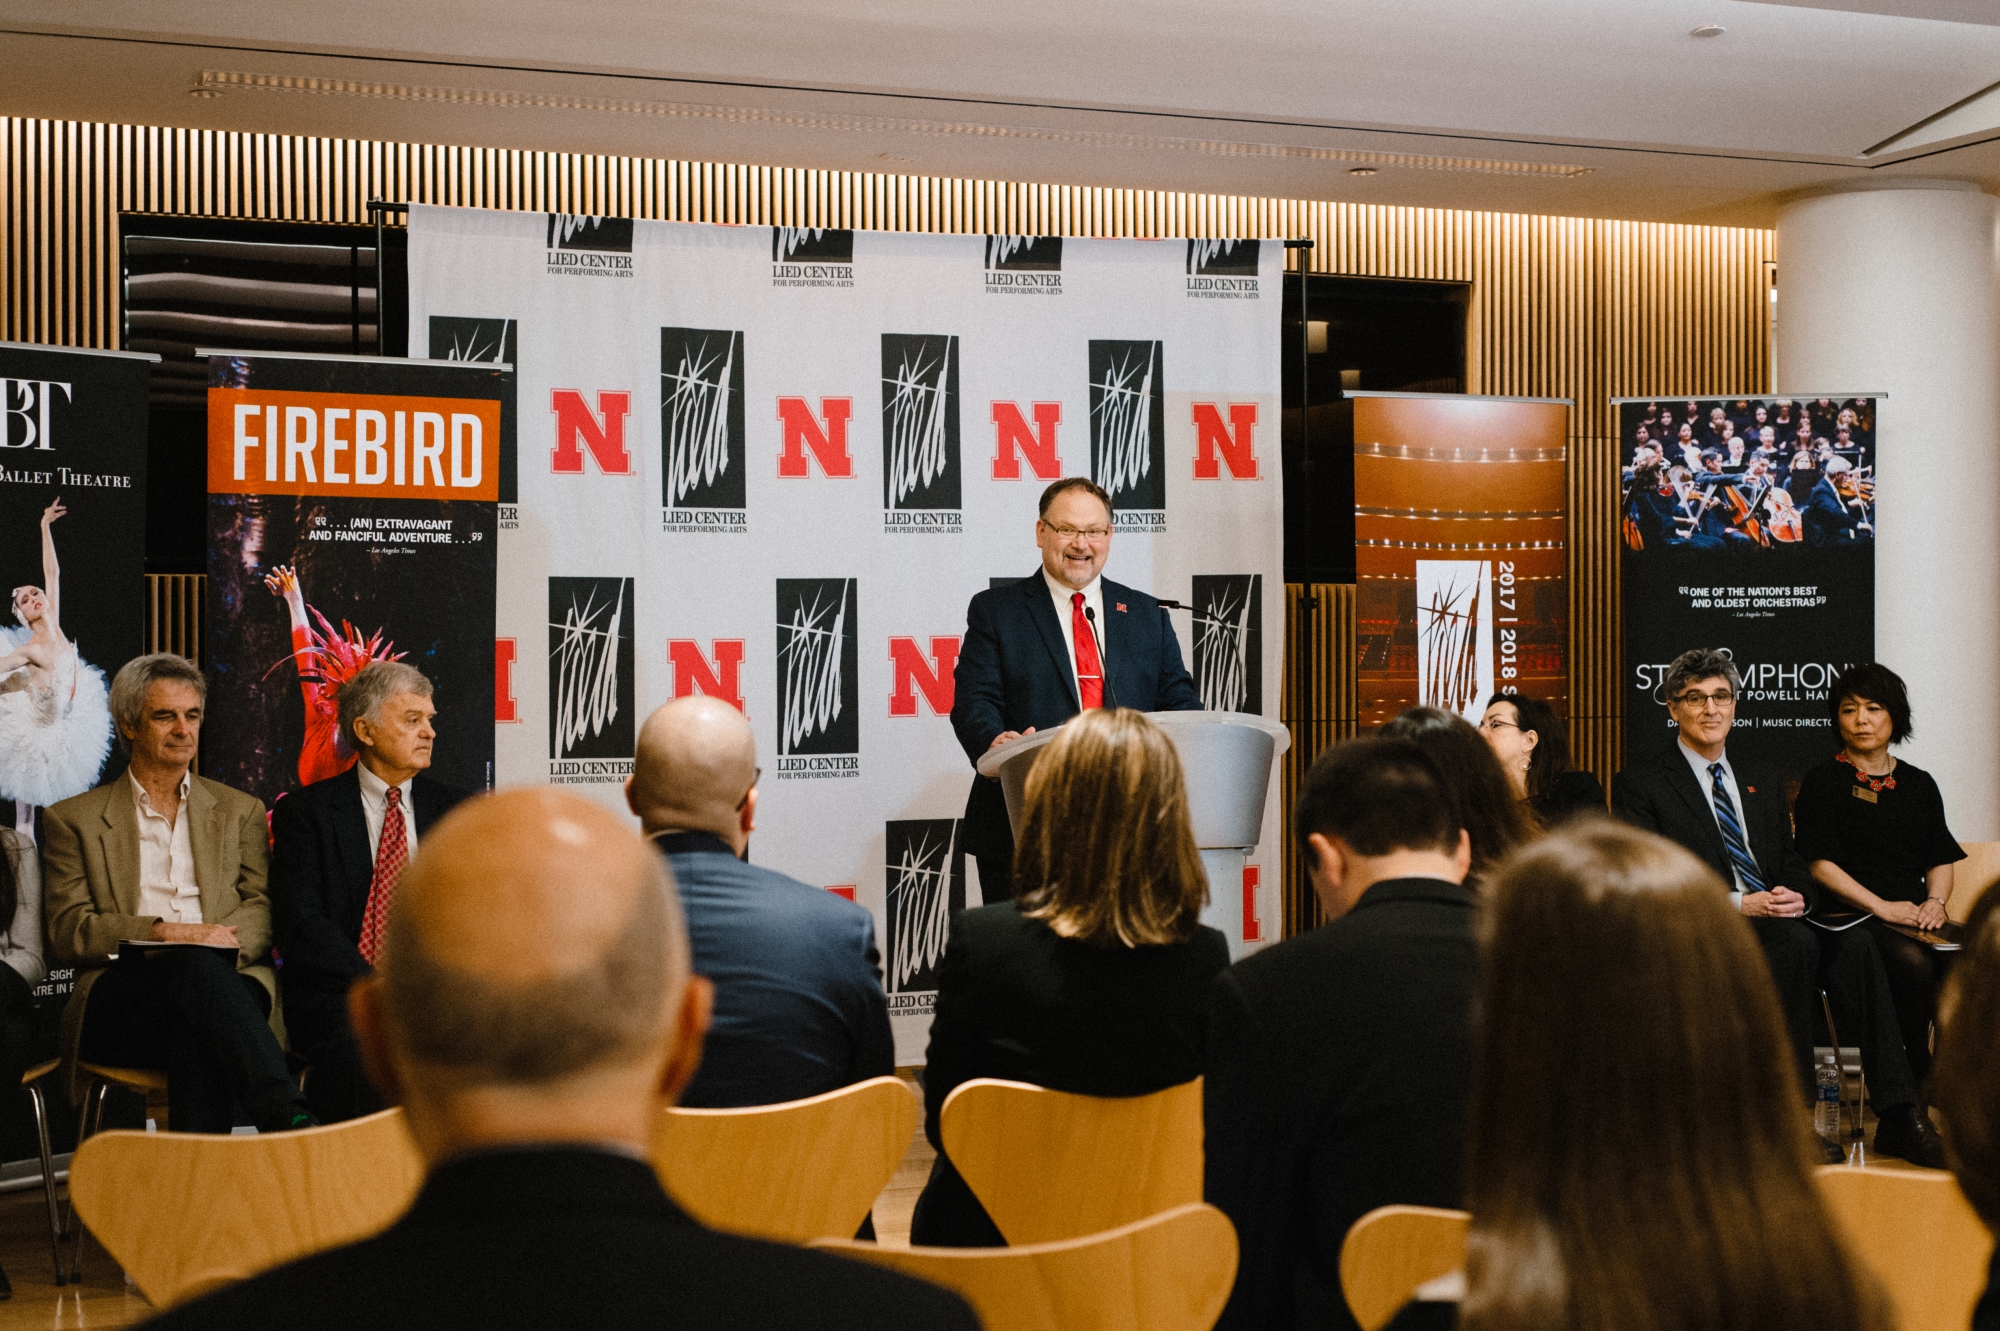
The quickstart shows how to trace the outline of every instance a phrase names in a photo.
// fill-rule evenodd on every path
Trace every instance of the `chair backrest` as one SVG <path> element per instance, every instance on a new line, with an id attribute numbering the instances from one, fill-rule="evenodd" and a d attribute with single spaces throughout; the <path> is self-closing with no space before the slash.
<path id="1" fill-rule="evenodd" d="M 1980 896 L 1995 882 L 2000 880 L 2000 842 L 1960 843 L 1968 858 L 1955 866 L 1953 892 L 1948 908 L 1949 918 L 1962 924 Z"/>
<path id="2" fill-rule="evenodd" d="M 727 1110 L 677 1109 L 667 1110 L 650 1155 L 663 1185 L 693 1216 L 712 1228 L 791 1243 L 855 1234 L 910 1146 L 919 1114 L 913 1090 L 894 1077 L 878 1077 L 815 1097 L 776 1105 Z"/>
<path id="3" fill-rule="evenodd" d="M 940 1134 L 947 1156 L 1010 1244 L 1041 1243 L 1099 1233 L 1203 1198 L 1202 1084 L 1200 1078 L 1144 1097 L 1107 1098 L 1070 1094 L 1017 1082 L 977 1078 L 953 1089 L 940 1114 Z"/>
<path id="4" fill-rule="evenodd" d="M 1928 1170 L 1857 1168 L 1834 1165 L 1817 1170 L 1819 1190 L 1853 1252 L 1882 1284 L 1894 1305 L 1896 1325 L 1903 1328 L 1964 1327 L 1970 1324 L 1972 1310 L 1985 1285 L 1994 1241 L 1950 1174 Z"/>
<path id="5" fill-rule="evenodd" d="M 348 1122 L 284 1133 L 235 1136 L 109 1130 L 89 1137 L 75 1152 L 69 1186 L 78 1215 L 154 1306 L 163 1307 L 308 1254 L 359 1240 L 387 1228 L 405 1211 L 421 1185 L 424 1168 L 397 1108 Z"/>
<path id="6" fill-rule="evenodd" d="M 1346 1302 L 1363 1331 L 1375 1331 L 1389 1322 L 1421 1285 L 1463 1267 L 1469 1214 L 1465 1211 L 1394 1204 L 1371 1211 L 1353 1225 L 1344 1239 L 1339 1261 L 1341 1285 Z"/>
<path id="7" fill-rule="evenodd" d="M 1219 1209 L 1197 1202 L 1097 1235 L 1051 1243 L 985 1249 L 893 1248 L 849 1240 L 821 1240 L 811 1246 L 884 1266 L 954 1290 L 972 1305 L 986 1331 L 1209 1331 L 1220 1315 L 1234 1283 L 1238 1251 L 1233 1227 Z"/>

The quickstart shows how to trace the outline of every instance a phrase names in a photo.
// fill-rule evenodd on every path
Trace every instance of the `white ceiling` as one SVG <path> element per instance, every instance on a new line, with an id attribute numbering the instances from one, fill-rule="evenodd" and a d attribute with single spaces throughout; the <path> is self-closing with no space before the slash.
<path id="1" fill-rule="evenodd" d="M 1916 175 L 1968 180 L 2000 193 L 2000 0 L 1258 0 L 1012 0 L 759 0 L 755 3 L 507 0 L 98 0 L 0 0 L 0 113 L 857 169 L 1670 220 L 1765 223 L 1788 192 Z"/>

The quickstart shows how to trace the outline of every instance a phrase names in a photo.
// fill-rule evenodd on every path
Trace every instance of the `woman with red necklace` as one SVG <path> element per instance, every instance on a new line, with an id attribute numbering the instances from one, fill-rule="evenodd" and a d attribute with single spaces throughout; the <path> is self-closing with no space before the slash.
<path id="1" fill-rule="evenodd" d="M 1888 978 L 1912 1073 L 1923 1088 L 1931 1067 L 1930 1029 L 1948 957 L 1910 934 L 1943 928 L 1953 887 L 1954 863 L 1966 856 L 1949 830 L 1938 785 L 1928 773 L 1890 755 L 1890 748 L 1911 734 L 1910 708 L 1903 680 L 1880 663 L 1864 663 L 1845 670 L 1828 694 L 1842 742 L 1842 751 L 1804 776 L 1795 807 L 1796 844 L 1819 884 L 1871 916 L 1861 927 L 1872 930 Z"/>

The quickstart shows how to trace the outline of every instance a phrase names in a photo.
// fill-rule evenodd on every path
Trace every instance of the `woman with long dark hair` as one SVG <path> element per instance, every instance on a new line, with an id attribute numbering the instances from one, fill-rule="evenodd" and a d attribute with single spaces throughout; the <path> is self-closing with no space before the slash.
<path id="1" fill-rule="evenodd" d="M 1380 729 L 1382 737 L 1413 742 L 1438 766 L 1449 784 L 1471 842 L 1472 866 L 1467 882 L 1477 884 L 1510 852 L 1532 838 L 1539 830 L 1534 816 L 1517 797 L 1493 752 L 1473 725 L 1456 715 L 1430 706 L 1407 709 Z"/>
<path id="2" fill-rule="evenodd" d="M 1952 1130 L 1946 1140 L 1947 1152 L 1963 1193 L 1988 1228 L 2000 1232 L 2000 1060 L 1993 1055 L 2000 1046 L 2000 892 L 1989 890 L 1976 905 L 1966 922 L 1959 962 L 1946 989 L 1936 1060 L 1937 1103 Z M 1996 1249 L 1984 1294 L 1974 1310 L 1970 1331 L 2000 1331 L 2000 1249 Z"/>
<path id="3" fill-rule="evenodd" d="M 1586 812 L 1606 813 L 1604 788 L 1593 773 L 1571 769 L 1565 730 L 1553 707 L 1543 700 L 1512 692 L 1494 694 L 1477 728 L 1502 767 L 1517 800 L 1525 801 L 1543 826 L 1552 827 L 1576 814 Z"/>

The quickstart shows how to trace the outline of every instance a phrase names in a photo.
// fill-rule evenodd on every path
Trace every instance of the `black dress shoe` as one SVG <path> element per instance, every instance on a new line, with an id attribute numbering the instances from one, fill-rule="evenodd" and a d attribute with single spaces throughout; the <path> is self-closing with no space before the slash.
<path id="1" fill-rule="evenodd" d="M 1823 1162 L 1827 1164 L 1841 1164 L 1845 1162 L 1846 1155 L 1842 1147 L 1835 1142 L 1824 1137 L 1815 1136 Z"/>
<path id="2" fill-rule="evenodd" d="M 1943 1170 L 1948 1167 L 1942 1140 L 1928 1116 L 1912 1103 L 1891 1108 L 1880 1118 L 1874 1146 L 1876 1154 L 1898 1157 L 1927 1168 Z"/>

